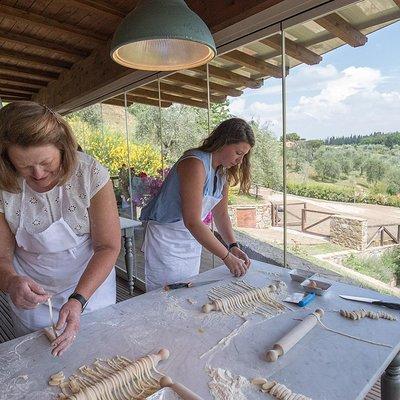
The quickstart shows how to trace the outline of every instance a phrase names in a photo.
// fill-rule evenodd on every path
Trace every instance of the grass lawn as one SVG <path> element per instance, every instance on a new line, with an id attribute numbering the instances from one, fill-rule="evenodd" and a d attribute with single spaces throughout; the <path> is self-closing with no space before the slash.
<path id="1" fill-rule="evenodd" d="M 366 178 L 362 176 L 355 176 L 349 177 L 345 179 L 340 179 L 334 182 L 327 182 L 317 179 L 313 176 L 309 176 L 305 181 L 304 176 L 298 173 L 294 172 L 288 172 L 288 181 L 290 182 L 297 183 L 301 182 L 308 183 L 316 183 L 324 186 L 331 187 L 347 189 L 354 189 L 354 186 L 357 191 L 365 191 L 371 188 L 371 184 L 367 182 Z"/>
<path id="2" fill-rule="evenodd" d="M 264 203 L 264 200 L 262 196 L 258 196 L 257 198 L 253 195 L 249 194 L 249 195 L 238 194 L 238 188 L 234 188 L 229 190 L 228 200 L 228 204 L 233 205 L 255 205 L 260 204 L 260 205 Z"/>
<path id="3" fill-rule="evenodd" d="M 400 249 L 397 248 L 392 250 L 388 250 L 380 256 L 373 256 L 365 257 L 352 254 L 343 261 L 343 265 L 363 274 L 370 276 L 388 284 L 390 284 L 397 275 L 397 281 L 400 282 Z"/>

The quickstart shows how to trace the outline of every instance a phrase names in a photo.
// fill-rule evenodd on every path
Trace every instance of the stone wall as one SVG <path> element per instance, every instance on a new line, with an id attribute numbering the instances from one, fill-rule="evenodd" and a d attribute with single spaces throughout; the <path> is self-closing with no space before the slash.
<path id="1" fill-rule="evenodd" d="M 360 218 L 336 215 L 333 215 L 330 220 L 330 242 L 349 248 L 362 251 L 366 249 L 367 243 L 368 233 L 367 220 Z"/>
<path id="2" fill-rule="evenodd" d="M 263 229 L 271 227 L 271 209 L 270 205 L 234 205 L 236 206 L 230 205 L 228 207 L 228 211 L 233 227 L 239 227 L 254 228 Z"/>

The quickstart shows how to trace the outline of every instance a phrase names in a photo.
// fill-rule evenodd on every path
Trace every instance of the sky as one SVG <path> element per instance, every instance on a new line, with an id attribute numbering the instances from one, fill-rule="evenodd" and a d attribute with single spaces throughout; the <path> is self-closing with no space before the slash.
<path id="1" fill-rule="evenodd" d="M 311 66 L 302 64 L 292 69 L 286 81 L 287 105 L 287 133 L 295 132 L 305 139 L 323 139 L 332 136 L 366 135 L 375 132 L 387 132 L 400 131 L 400 21 L 367 36 L 369 41 L 363 46 L 355 48 L 345 45 L 324 55 L 320 64 Z M 230 110 L 232 114 L 249 120 L 253 119 L 267 126 L 278 138 L 282 133 L 282 115 L 281 82 L 278 78 L 266 79 L 261 89 L 246 89 L 241 97 L 230 98 Z"/>

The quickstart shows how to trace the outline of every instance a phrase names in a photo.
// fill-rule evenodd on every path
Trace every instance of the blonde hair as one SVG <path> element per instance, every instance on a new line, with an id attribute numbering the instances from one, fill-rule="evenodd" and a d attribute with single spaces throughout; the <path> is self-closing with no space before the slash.
<path id="1" fill-rule="evenodd" d="M 39 146 L 52 144 L 60 150 L 61 156 L 61 165 L 58 185 L 64 184 L 71 175 L 76 165 L 77 159 L 77 143 L 69 124 L 57 113 L 51 110 L 47 107 L 31 101 L 17 101 L 4 106 L 0 111 L 0 189 L 10 192 L 17 193 L 21 190 L 18 183 L 19 176 L 8 155 L 8 148 L 12 145 L 17 145 L 22 147 Z"/>
<path id="2" fill-rule="evenodd" d="M 244 142 L 248 144 L 252 147 L 255 145 L 255 137 L 251 127 L 245 120 L 238 118 L 231 118 L 220 123 L 204 141 L 201 146 L 196 149 L 207 152 L 214 152 L 226 145 Z M 249 193 L 251 182 L 250 162 L 251 150 L 244 156 L 240 165 L 236 165 L 226 170 L 228 183 L 233 186 L 240 184 L 240 193 Z"/>

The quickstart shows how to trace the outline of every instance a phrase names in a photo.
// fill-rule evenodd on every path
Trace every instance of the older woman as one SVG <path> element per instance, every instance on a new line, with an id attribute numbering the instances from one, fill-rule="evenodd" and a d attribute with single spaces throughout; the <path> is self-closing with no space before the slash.
<path id="1" fill-rule="evenodd" d="M 255 143 L 253 131 L 248 123 L 238 118 L 232 118 L 223 122 L 207 137 L 199 148 L 187 151 L 171 169 L 158 194 L 151 202 L 142 209 L 141 220 L 148 221 L 144 241 L 146 289 L 153 290 L 170 283 L 182 282 L 199 273 L 202 246 L 221 259 L 234 276 L 243 276 L 250 266 L 250 259 L 239 247 L 236 241 L 228 213 L 228 185 L 239 185 L 243 193 L 248 192 L 250 187 L 250 152 Z M 228 247 L 228 249 L 217 239 L 203 222 L 204 218 L 212 211 L 218 231 Z"/>
<path id="2" fill-rule="evenodd" d="M 56 328 L 63 331 L 53 343 L 52 355 L 61 355 L 72 343 L 79 329 L 81 311 L 89 312 L 115 303 L 116 291 L 114 265 L 120 249 L 120 232 L 117 208 L 108 171 L 91 157 L 77 150 L 77 145 L 70 127 L 59 115 L 48 108 L 33 102 L 22 101 L 9 104 L 0 109 L 0 289 L 8 294 L 14 324 L 17 335 L 22 335 L 50 325 L 48 306 L 46 302 L 51 296 L 57 320 Z"/>

